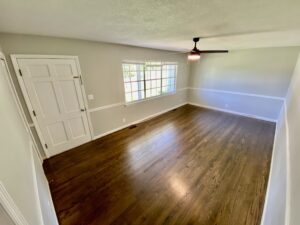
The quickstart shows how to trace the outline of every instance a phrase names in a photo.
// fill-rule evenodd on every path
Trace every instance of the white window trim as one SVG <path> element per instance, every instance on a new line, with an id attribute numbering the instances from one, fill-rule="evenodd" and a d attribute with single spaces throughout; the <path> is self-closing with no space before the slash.
<path id="1" fill-rule="evenodd" d="M 144 65 L 147 62 L 161 62 L 163 66 L 164 65 L 176 65 L 177 67 L 175 77 L 175 90 L 172 92 L 170 92 L 162 94 L 155 96 L 142 99 L 129 102 L 126 101 L 125 89 L 124 85 L 124 81 L 123 68 L 122 71 L 122 82 L 123 82 L 124 106 L 126 106 L 135 105 L 135 104 L 153 100 L 160 98 L 177 94 L 177 78 L 178 66 L 178 62 L 171 62 L 156 60 L 134 61 L 136 60 L 123 60 L 121 64 L 122 65 L 127 63 L 128 64 L 140 64 Z"/>
<path id="2" fill-rule="evenodd" d="M 159 95 L 155 96 L 142 99 L 129 102 L 126 102 L 126 98 L 124 98 L 125 106 L 128 106 L 140 103 L 147 101 L 153 100 L 164 97 L 177 94 L 177 90 L 176 89 L 175 91 Z M 177 87 L 175 88 L 177 89 Z"/>

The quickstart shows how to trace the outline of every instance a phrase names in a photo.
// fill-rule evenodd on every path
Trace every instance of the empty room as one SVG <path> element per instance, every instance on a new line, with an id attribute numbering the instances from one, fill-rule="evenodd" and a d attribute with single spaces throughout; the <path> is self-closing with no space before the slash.
<path id="1" fill-rule="evenodd" d="M 300 0 L 254 0 L 250 1 L 224 0 L 149 1 L 141 0 L 43 0 L 0 0 L 0 225 L 300 225 L 300 165 L 300 116 Z"/>

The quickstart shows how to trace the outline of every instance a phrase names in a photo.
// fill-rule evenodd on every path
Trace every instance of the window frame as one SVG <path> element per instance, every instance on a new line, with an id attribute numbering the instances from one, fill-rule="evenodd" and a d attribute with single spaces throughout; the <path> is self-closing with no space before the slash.
<path id="1" fill-rule="evenodd" d="M 177 93 L 177 78 L 178 66 L 178 62 L 167 62 L 151 60 L 147 60 L 149 61 L 142 61 L 144 62 L 138 61 L 122 61 L 122 75 L 124 99 L 125 105 L 129 105 L 154 99 L 166 96 L 173 95 Z M 126 95 L 127 93 L 131 93 L 132 95 L 133 91 L 131 90 L 130 92 L 126 92 L 125 85 L 127 83 L 131 84 L 133 82 L 131 81 L 127 82 L 125 81 L 124 72 L 124 65 L 131 65 L 143 65 L 143 80 L 138 80 L 135 82 L 139 82 L 143 81 L 143 86 L 144 88 L 142 90 L 144 94 L 144 98 L 136 100 L 130 101 L 126 101 Z M 174 85 L 172 86 L 174 89 L 175 90 L 163 93 L 162 88 L 165 87 L 171 86 L 171 85 L 162 86 L 163 79 L 163 66 L 167 66 L 169 65 L 173 65 L 175 66 L 174 73 L 174 77 L 167 77 L 167 79 L 171 79 L 170 78 L 174 79 Z M 151 64 L 147 66 L 151 66 L 152 62 L 154 67 L 156 63 L 160 68 L 160 73 L 161 77 L 158 79 L 151 79 L 151 75 L 149 80 L 146 79 L 146 65 L 147 63 Z M 146 91 L 148 90 L 152 90 L 154 88 L 147 89 L 146 81 L 152 81 L 154 80 L 160 80 L 160 94 L 153 96 L 147 97 Z M 139 90 L 136 91 L 139 92 Z"/>

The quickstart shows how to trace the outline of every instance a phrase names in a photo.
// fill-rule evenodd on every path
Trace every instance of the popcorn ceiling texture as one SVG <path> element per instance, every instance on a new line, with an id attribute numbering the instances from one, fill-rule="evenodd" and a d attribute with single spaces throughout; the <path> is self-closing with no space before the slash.
<path id="1" fill-rule="evenodd" d="M 200 41 L 200 49 L 219 48 L 237 49 L 278 46 L 295 46 L 300 45 L 300 15 L 299 11 L 300 1 L 285 0 L 254 0 L 248 1 L 226 0 L 183 0 L 155 0 L 151 1 L 141 0 L 60 0 L 45 1 L 33 0 L 22 1 L 16 0 L 1 0 L 0 5 L 0 32 L 31 34 L 92 40 L 117 43 L 163 49 L 184 51 L 190 49 L 192 45 L 191 39 L 195 36 L 212 37 Z"/>

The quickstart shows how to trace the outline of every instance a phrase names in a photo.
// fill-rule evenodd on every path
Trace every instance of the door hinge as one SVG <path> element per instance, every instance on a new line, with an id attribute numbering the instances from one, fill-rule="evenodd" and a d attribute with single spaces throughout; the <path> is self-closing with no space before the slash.
<path id="1" fill-rule="evenodd" d="M 45 142 L 45 148 L 48 149 L 48 146 Z"/>
<path id="2" fill-rule="evenodd" d="M 32 112 L 35 117 L 36 117 L 36 114 L 34 110 Z"/>
<path id="3" fill-rule="evenodd" d="M 20 76 L 22 76 L 22 72 L 20 68 L 19 71 Z"/>
<path id="4" fill-rule="evenodd" d="M 77 76 L 73 76 L 74 80 L 75 78 L 80 79 L 80 83 L 82 86 L 83 83 L 81 75 Z"/>

